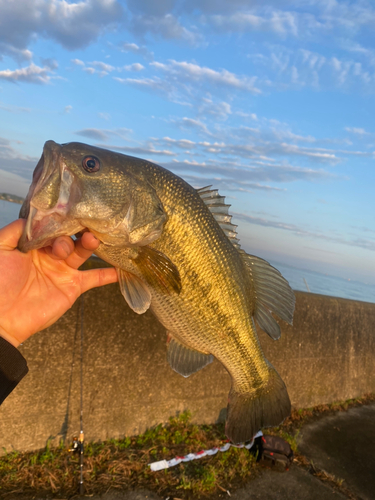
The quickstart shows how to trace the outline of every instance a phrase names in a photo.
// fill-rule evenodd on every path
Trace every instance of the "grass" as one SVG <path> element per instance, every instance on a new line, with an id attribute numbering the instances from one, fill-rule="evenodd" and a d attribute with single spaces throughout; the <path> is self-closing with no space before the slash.
<path id="1" fill-rule="evenodd" d="M 231 448 L 226 452 L 189 462 L 158 472 L 152 472 L 149 467 L 149 463 L 222 445 L 225 441 L 224 424 L 206 425 L 196 425 L 191 422 L 191 415 L 188 411 L 169 419 L 168 424 L 156 426 L 137 436 L 85 444 L 84 461 L 84 482 L 86 494 L 100 494 L 111 488 L 118 489 L 128 489 L 145 488 L 154 491 L 163 497 L 179 498 L 183 499 L 228 496 L 226 490 L 232 491 L 258 475 L 260 469 L 253 455 L 246 449 Z M 16 498 L 18 493 L 25 497 L 53 495 L 53 498 L 68 498 L 77 494 L 79 477 L 79 455 L 71 452 L 61 443 L 59 447 L 53 448 L 48 443 L 44 449 L 31 453 L 12 452 L 0 457 L 0 498 Z M 298 453 L 298 434 L 302 426 L 324 414 L 347 410 L 352 407 L 375 402 L 375 394 L 356 399 L 305 409 L 293 410 L 291 416 L 279 427 L 267 430 L 267 434 L 278 435 L 289 442 L 296 455 L 296 464 L 304 467 L 317 477 L 332 483 L 337 487 L 342 487 L 339 480 L 318 469 L 304 457 Z"/>
<path id="2" fill-rule="evenodd" d="M 223 425 L 199 426 L 191 423 L 191 413 L 185 412 L 178 416 L 170 418 L 167 425 L 159 425 L 140 435 L 121 439 L 113 439 L 98 443 L 89 443 L 85 446 L 84 479 L 86 494 L 102 493 L 110 488 L 132 489 L 144 487 L 152 490 L 161 495 L 188 498 L 192 493 L 194 497 L 224 491 L 233 485 L 239 484 L 255 473 L 256 464 L 255 459 L 246 449 L 231 448 L 229 451 L 195 461 L 181 464 L 173 468 L 155 473 L 150 470 L 148 464 L 152 462 L 222 445 L 225 438 Z M 55 449 L 47 445 L 45 449 L 32 453 L 9 453 L 0 458 L 0 488 L 1 494 L 21 491 L 25 494 L 47 495 L 52 494 L 66 498 L 77 493 L 77 486 L 79 478 L 79 455 L 71 452 L 62 444 Z"/>

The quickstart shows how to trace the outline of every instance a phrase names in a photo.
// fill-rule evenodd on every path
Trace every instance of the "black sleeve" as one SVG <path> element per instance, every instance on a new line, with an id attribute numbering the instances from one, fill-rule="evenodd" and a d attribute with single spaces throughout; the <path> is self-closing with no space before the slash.
<path id="1" fill-rule="evenodd" d="M 28 372 L 27 362 L 18 349 L 1 337 L 0 338 L 0 405 Z"/>

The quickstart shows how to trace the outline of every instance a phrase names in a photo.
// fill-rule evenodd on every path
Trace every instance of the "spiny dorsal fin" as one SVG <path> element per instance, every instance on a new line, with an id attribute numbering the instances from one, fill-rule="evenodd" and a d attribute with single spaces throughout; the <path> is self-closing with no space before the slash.
<path id="1" fill-rule="evenodd" d="M 212 354 L 205 354 L 190 348 L 174 338 L 170 332 L 168 332 L 168 344 L 167 359 L 172 369 L 186 378 L 187 377 L 203 368 L 214 360 Z"/>
<path id="2" fill-rule="evenodd" d="M 254 287 L 256 299 L 254 317 L 260 326 L 269 336 L 275 340 L 279 339 L 281 334 L 279 325 L 272 316 L 272 312 L 288 323 L 292 325 L 295 302 L 295 297 L 293 291 L 281 273 L 266 261 L 258 257 L 246 254 L 243 250 L 238 250 L 248 268 Z"/>
<path id="3" fill-rule="evenodd" d="M 237 226 L 231 223 L 232 216 L 228 212 L 230 205 L 225 204 L 225 197 L 220 195 L 217 189 L 209 189 L 213 186 L 206 186 L 206 187 L 198 189 L 197 192 L 209 209 L 213 216 L 220 226 L 233 245 L 238 249 L 240 248 L 239 241 L 236 230 Z"/>

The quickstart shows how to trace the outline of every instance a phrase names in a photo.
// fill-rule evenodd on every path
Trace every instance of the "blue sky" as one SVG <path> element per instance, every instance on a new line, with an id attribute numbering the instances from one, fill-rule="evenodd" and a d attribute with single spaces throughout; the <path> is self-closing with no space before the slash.
<path id="1" fill-rule="evenodd" d="M 309 0 L 305 1 L 209 0 L 75 0 L 0 0 L 0 190 L 24 195 L 45 141 L 51 139 L 57 142 L 81 141 L 149 159 L 172 170 L 196 187 L 212 184 L 228 197 L 243 249 L 264 258 L 345 278 L 375 283 L 375 217 L 374 213 L 375 157 L 374 95 L 375 91 L 375 4 L 369 1 Z"/>

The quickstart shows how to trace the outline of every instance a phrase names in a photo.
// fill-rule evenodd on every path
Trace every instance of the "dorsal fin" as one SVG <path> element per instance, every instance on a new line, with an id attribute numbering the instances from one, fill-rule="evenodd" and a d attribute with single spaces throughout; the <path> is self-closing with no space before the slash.
<path id="1" fill-rule="evenodd" d="M 239 240 L 237 236 L 236 228 L 237 226 L 231 223 L 232 216 L 228 212 L 230 205 L 225 204 L 225 197 L 220 195 L 217 189 L 209 189 L 213 186 L 206 186 L 206 187 L 198 189 L 197 192 L 206 205 L 221 228 L 234 246 L 238 249 L 240 249 Z"/>
<path id="2" fill-rule="evenodd" d="M 273 317 L 271 313 L 275 314 L 288 323 L 292 324 L 295 302 L 295 297 L 293 291 L 281 273 L 266 261 L 258 257 L 252 255 L 248 255 L 245 251 L 239 250 L 240 255 L 248 268 L 255 292 L 255 304 L 254 317 L 260 326 L 269 336 L 275 340 L 279 338 L 281 333 L 279 325 Z"/>

